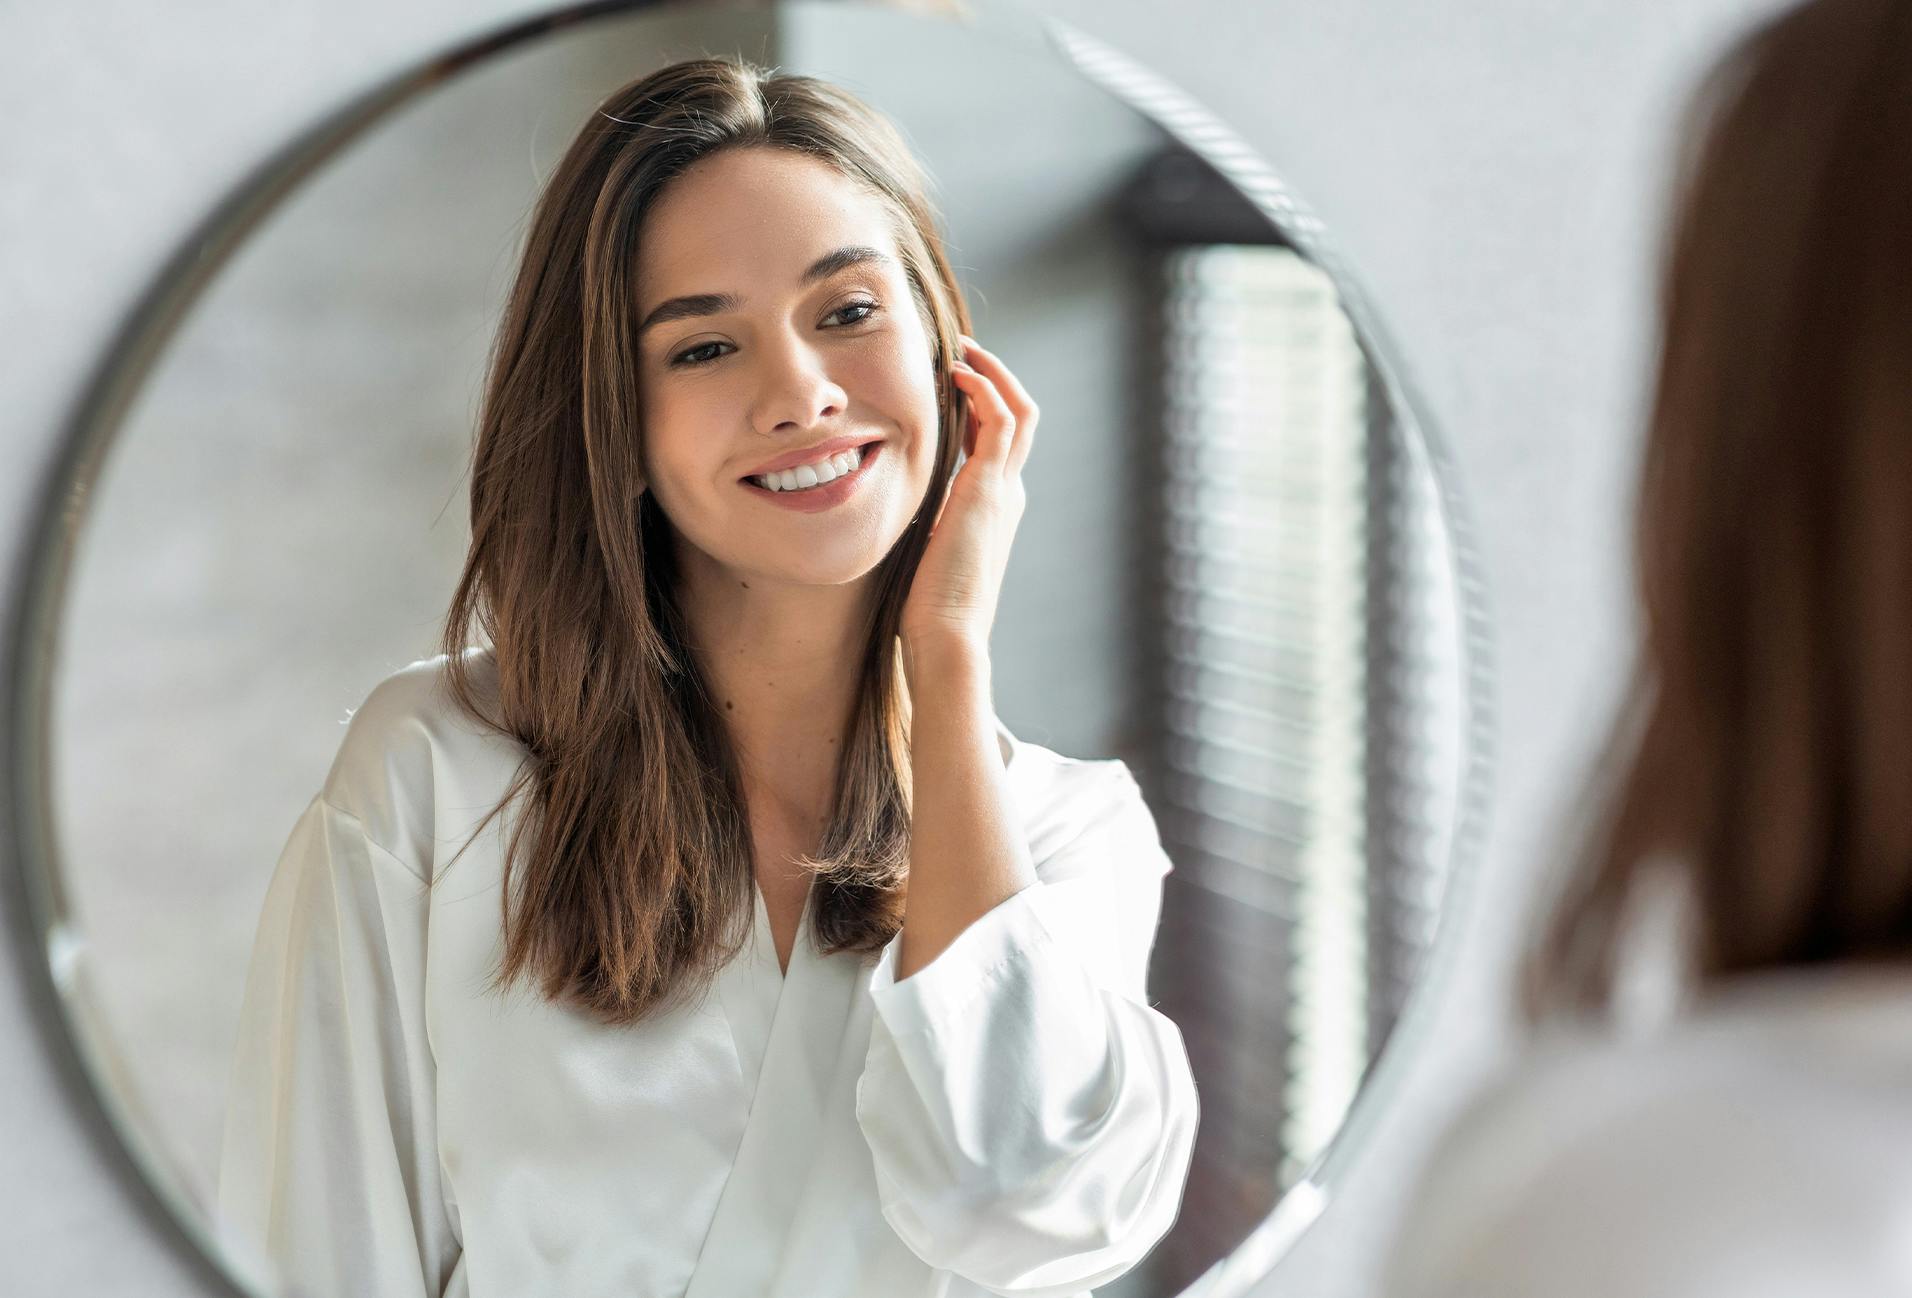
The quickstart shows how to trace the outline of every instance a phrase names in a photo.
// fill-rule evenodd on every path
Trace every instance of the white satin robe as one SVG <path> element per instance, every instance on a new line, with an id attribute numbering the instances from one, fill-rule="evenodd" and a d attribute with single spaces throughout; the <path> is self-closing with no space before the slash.
<path id="1" fill-rule="evenodd" d="M 238 1265 L 276 1266 L 298 1293 L 356 1298 L 860 1298 L 1079 1295 L 1128 1271 L 1168 1230 L 1178 1214 L 1198 1122 L 1197 1092 L 1177 1025 L 1147 1004 L 1144 983 L 1168 860 L 1131 772 L 1119 761 L 1076 761 L 998 731 L 1039 880 L 978 919 L 926 968 L 895 982 L 896 940 L 876 958 L 816 953 L 806 910 L 786 975 L 780 973 L 760 890 L 751 942 L 722 972 L 704 1002 L 619 1030 L 518 987 L 505 999 L 484 989 L 500 955 L 500 855 L 515 809 L 497 817 L 429 893 L 424 886 L 503 793 L 523 750 L 456 713 L 439 689 L 443 658 L 417 662 L 381 682 L 353 717 L 325 784 L 297 821 L 271 880 L 251 960 L 221 1156 L 218 1228 Z"/>
<path id="2" fill-rule="evenodd" d="M 1853 962 L 1740 974 L 1696 993 L 1664 1018 L 1613 1036 L 1593 1024 L 1554 1024 L 1469 1101 L 1438 1140 L 1410 1190 L 1378 1292 L 1392 1298 L 1624 1298 L 1907 1298 L 1912 1288 L 1912 966 Z"/>

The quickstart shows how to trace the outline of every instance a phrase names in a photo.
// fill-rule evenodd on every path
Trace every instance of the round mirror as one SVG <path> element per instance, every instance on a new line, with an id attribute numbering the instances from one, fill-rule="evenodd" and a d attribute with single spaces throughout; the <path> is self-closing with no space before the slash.
<path id="1" fill-rule="evenodd" d="M 109 1124 L 189 1239 L 248 1292 L 279 1292 L 266 1263 L 220 1221 L 222 1147 L 230 1148 L 235 1058 L 258 1048 L 246 993 L 269 917 L 270 888 L 360 709 L 384 681 L 429 670 L 470 543 L 469 473 L 486 367 L 538 196 L 568 144 L 614 89 L 681 59 L 730 55 L 841 85 L 894 121 L 926 171 L 975 335 L 1041 403 L 1041 430 L 989 647 L 993 705 L 1017 761 L 1133 775 L 1165 854 L 1145 1005 L 1175 1025 L 1200 1095 L 1200 1121 L 1173 1225 L 1096 1294 L 1223 1293 L 1224 1262 L 1257 1239 L 1286 1241 L 1354 1149 L 1348 1118 L 1413 1061 L 1402 1049 L 1442 908 L 1481 819 L 1483 620 L 1448 471 L 1369 308 L 1314 220 L 1228 131 L 1134 64 L 1075 30 L 1025 19 L 831 2 L 753 8 L 635 4 L 564 11 L 443 54 L 315 126 L 218 208 L 155 283 L 74 420 L 64 478 L 50 486 L 26 637 L 44 651 L 21 690 L 19 859 L 52 957 L 46 979 Z M 668 1217 L 628 1223 L 633 1233 L 679 1233 L 630 1292 L 729 1293 L 708 1243 L 744 1219 L 730 1199 L 680 1195 L 667 1170 L 626 1167 Z M 483 1266 L 481 1171 L 442 1150 L 433 1171 L 460 1256 L 431 1292 L 534 1291 Z M 583 1250 L 608 1268 L 621 1249 L 563 1234 L 572 1206 L 559 1200 L 515 1252 Z M 832 1185 L 814 1172 L 749 1237 L 828 1210 Z M 699 1059 L 658 1064 L 697 1091 Z M 419 1038 L 449 1052 L 451 1028 L 427 1021 Z M 807 1294 L 804 1274 L 782 1274 L 776 1293 Z"/>

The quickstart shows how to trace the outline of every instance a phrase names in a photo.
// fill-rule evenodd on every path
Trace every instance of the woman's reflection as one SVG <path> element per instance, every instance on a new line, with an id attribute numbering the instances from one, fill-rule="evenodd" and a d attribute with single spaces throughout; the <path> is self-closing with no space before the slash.
<path id="1" fill-rule="evenodd" d="M 1074 1295 L 1129 1270 L 1174 1222 L 1196 1132 L 1197 1098 L 1180 1032 L 1143 994 L 1167 859 L 1135 780 L 1121 761 L 1076 761 L 1012 736 L 993 715 L 988 641 L 1036 425 L 1036 405 L 1003 362 L 974 342 L 917 165 L 892 125 L 837 87 L 722 59 L 671 66 L 610 95 L 569 148 L 541 197 L 491 357 L 471 475 L 471 549 L 444 627 L 444 654 L 398 671 L 370 692 L 278 862 L 254 946 L 220 1169 L 221 1226 L 307 1291 L 333 1295 Z"/>

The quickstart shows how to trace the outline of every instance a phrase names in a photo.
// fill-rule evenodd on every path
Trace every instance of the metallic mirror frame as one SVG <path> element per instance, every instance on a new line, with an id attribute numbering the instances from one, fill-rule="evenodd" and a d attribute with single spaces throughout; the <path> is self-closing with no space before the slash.
<path id="1" fill-rule="evenodd" d="M 263 160 L 202 218 L 154 276 L 101 355 L 61 431 L 49 470 L 33 497 L 3 639 L 8 776 L 0 782 L 0 889 L 38 1035 L 55 1062 L 69 1111 L 144 1219 L 181 1264 L 216 1293 L 248 1297 L 208 1228 L 210 1223 L 138 1113 L 132 1062 L 118 1053 L 92 998 L 85 934 L 75 926 L 59 873 L 46 759 L 59 614 L 77 542 L 100 466 L 137 392 L 189 310 L 226 261 L 285 197 L 394 109 L 421 97 L 481 61 L 560 29 L 672 5 L 670 0 L 596 0 L 508 24 L 425 59 L 346 101 Z M 1184 1298 L 1236 1298 L 1262 1279 L 1321 1210 L 1417 1055 L 1453 961 L 1460 918 L 1470 898 L 1490 790 L 1490 642 L 1485 594 L 1456 475 L 1368 301 L 1317 220 L 1236 134 L 1167 82 L 1088 36 L 1055 20 L 1034 19 L 1047 43 L 1086 78 L 1149 119 L 1236 184 L 1290 243 L 1331 277 L 1407 440 L 1428 461 L 1450 543 L 1462 634 L 1464 762 L 1435 939 L 1417 986 L 1331 1144 L 1255 1233 L 1184 1292 Z M 744 0 L 722 8 L 774 12 L 776 0 Z"/>

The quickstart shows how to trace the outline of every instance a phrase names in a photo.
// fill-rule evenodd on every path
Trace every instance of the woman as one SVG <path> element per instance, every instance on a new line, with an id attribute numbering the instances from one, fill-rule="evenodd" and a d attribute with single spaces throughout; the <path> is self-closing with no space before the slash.
<path id="1" fill-rule="evenodd" d="M 278 865 L 252 958 L 219 1195 L 229 1233 L 314 1295 L 1076 1295 L 1133 1267 L 1175 1220 L 1199 1114 L 1177 1027 L 1146 1004 L 1144 982 L 1167 860 L 1135 781 L 1121 761 L 1076 761 L 1014 738 L 993 717 L 987 644 L 1038 409 L 1003 363 L 973 342 L 917 167 L 894 128 L 840 88 L 725 60 L 671 66 L 612 94 L 567 151 L 542 195 L 492 356 L 472 473 L 471 547 L 438 657 L 406 667 L 371 691 Z"/>
<path id="2" fill-rule="evenodd" d="M 1601 1033 L 1559 1032 L 1457 1126 L 1431 1163 L 1385 1290 L 1389 1295 L 1715 1295 L 1912 1293 L 1912 903 L 1912 7 L 1903 0 L 1811 0 L 1744 37 L 1708 80 L 1697 106 L 1706 117 L 1673 228 L 1664 299 L 1664 341 L 1636 521 L 1644 636 L 1636 689 L 1616 731 L 1589 846 L 1529 964 L 1529 1013 L 1546 1024 L 1637 1006 L 1657 951 L 1675 953 L 1673 1017 L 1603 1043 Z"/>

